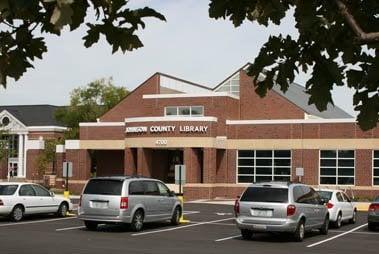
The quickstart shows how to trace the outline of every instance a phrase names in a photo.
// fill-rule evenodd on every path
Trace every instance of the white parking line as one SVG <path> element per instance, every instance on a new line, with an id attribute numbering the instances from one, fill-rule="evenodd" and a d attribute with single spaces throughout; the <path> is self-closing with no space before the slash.
<path id="1" fill-rule="evenodd" d="M 373 235 L 378 235 L 379 237 L 379 233 L 373 232 L 351 232 L 351 234 L 358 234 Z M 347 231 L 337 230 L 329 230 L 329 232 L 333 232 L 340 233 L 346 232 Z"/>
<path id="2" fill-rule="evenodd" d="M 217 220 L 204 222 L 195 223 L 183 226 L 175 227 L 166 229 L 150 231 L 146 232 L 132 234 L 132 236 L 137 236 L 150 234 L 164 232 L 168 231 L 172 231 L 181 229 L 191 227 L 203 225 L 207 224 L 211 224 L 216 222 L 220 222 L 234 219 L 233 217 L 231 218 L 229 218 Z"/>
<path id="3" fill-rule="evenodd" d="M 70 230 L 77 229 L 81 229 L 86 227 L 84 226 L 75 226 L 77 227 L 72 227 L 64 228 L 56 229 L 57 232 Z"/>
<path id="4" fill-rule="evenodd" d="M 12 223 L 0 224 L 0 227 L 15 226 L 29 224 L 44 223 L 48 222 L 64 220 L 78 218 L 75 216 L 71 217 L 69 217 L 53 219 L 40 220 L 32 221 L 18 222 Z"/>
<path id="5" fill-rule="evenodd" d="M 350 230 L 345 232 L 332 237 L 318 242 L 312 244 L 307 246 L 308 248 L 316 246 L 321 244 L 335 239 L 343 236 L 358 230 L 368 225 L 366 224 L 368 223 L 361 225 Z"/>
<path id="6" fill-rule="evenodd" d="M 219 242 L 228 240 L 236 238 L 241 237 L 241 235 L 234 235 L 236 236 L 232 236 L 228 237 L 215 240 L 215 242 Z"/>

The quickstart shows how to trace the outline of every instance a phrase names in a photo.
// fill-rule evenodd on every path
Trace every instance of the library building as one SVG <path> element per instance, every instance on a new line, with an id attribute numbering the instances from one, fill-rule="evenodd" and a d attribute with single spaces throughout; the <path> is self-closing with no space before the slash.
<path id="1" fill-rule="evenodd" d="M 62 172 L 63 161 L 73 162 L 73 177 L 69 180 L 70 188 L 78 193 L 91 176 L 128 175 L 140 175 L 160 179 L 175 190 L 175 165 L 185 165 L 185 174 L 184 195 L 187 200 L 222 198 L 233 198 L 240 194 L 251 182 L 272 181 L 299 181 L 316 187 L 345 189 L 351 195 L 363 197 L 372 197 L 379 194 L 379 127 L 363 132 L 357 124 L 355 118 L 336 106 L 328 105 L 327 111 L 319 112 L 314 105 L 308 105 L 309 96 L 301 85 L 293 83 L 285 94 L 276 85 L 263 99 L 256 95 L 253 80 L 246 73 L 247 64 L 236 71 L 212 88 L 162 73 L 155 73 L 130 93 L 118 104 L 94 122 L 80 123 L 80 140 L 66 140 L 64 145 L 57 145 L 56 155 L 55 182 L 58 186 L 63 183 Z M 34 151 L 29 147 L 28 152 Z"/>

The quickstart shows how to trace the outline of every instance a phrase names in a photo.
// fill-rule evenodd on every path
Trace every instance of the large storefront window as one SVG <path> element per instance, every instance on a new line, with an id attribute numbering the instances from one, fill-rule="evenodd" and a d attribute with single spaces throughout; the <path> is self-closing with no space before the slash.
<path id="1" fill-rule="evenodd" d="M 373 185 L 379 186 L 379 150 L 375 150 L 374 152 L 373 150 Z"/>
<path id="2" fill-rule="evenodd" d="M 204 107 L 202 106 L 168 106 L 170 107 L 165 107 L 165 116 L 188 116 L 193 117 L 200 116 L 204 116 Z"/>
<path id="3" fill-rule="evenodd" d="M 237 156 L 237 173 L 238 171 L 237 180 L 238 183 L 246 183 L 268 181 L 291 181 L 291 150 L 239 150 Z"/>
<path id="4" fill-rule="evenodd" d="M 355 150 L 320 150 L 320 184 L 331 185 L 354 185 L 355 181 Z"/>

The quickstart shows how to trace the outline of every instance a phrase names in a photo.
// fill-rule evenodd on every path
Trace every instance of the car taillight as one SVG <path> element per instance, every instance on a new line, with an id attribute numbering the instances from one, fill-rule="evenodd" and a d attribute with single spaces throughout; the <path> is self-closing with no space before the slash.
<path id="1" fill-rule="evenodd" d="M 240 206 L 239 199 L 236 199 L 235 202 L 234 206 L 234 210 L 236 217 L 240 212 Z"/>
<path id="2" fill-rule="evenodd" d="M 128 209 L 128 197 L 121 197 L 120 205 L 120 209 Z"/>
<path id="3" fill-rule="evenodd" d="M 288 205 L 287 208 L 287 216 L 291 216 L 295 214 L 296 210 L 296 206 L 292 205 Z"/>
<path id="4" fill-rule="evenodd" d="M 334 204 L 330 202 L 329 201 L 326 205 L 327 208 L 330 209 L 334 207 Z"/>
<path id="5" fill-rule="evenodd" d="M 371 212 L 378 210 L 379 210 L 379 204 L 371 204 L 369 207 L 369 211 L 373 211 Z"/>
<path id="6" fill-rule="evenodd" d="M 3 206 L 4 204 L 2 200 L 0 198 L 0 206 Z"/>
<path id="7" fill-rule="evenodd" d="M 82 201 L 82 195 L 80 195 L 79 203 L 79 207 L 81 207 Z"/>

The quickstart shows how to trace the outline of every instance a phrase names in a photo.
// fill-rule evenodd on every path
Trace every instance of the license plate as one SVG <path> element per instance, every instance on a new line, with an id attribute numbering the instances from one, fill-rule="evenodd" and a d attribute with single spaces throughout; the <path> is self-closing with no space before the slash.
<path id="1" fill-rule="evenodd" d="M 253 228 L 259 230 L 266 230 L 267 228 L 267 226 L 265 225 L 253 225 Z"/>
<path id="2" fill-rule="evenodd" d="M 108 203 L 104 202 L 92 202 L 92 208 L 99 208 L 103 209 L 108 207 Z"/>
<path id="3" fill-rule="evenodd" d="M 254 209 L 253 209 L 251 211 L 252 216 L 263 217 L 272 217 L 273 215 L 273 211 L 271 210 Z"/>

